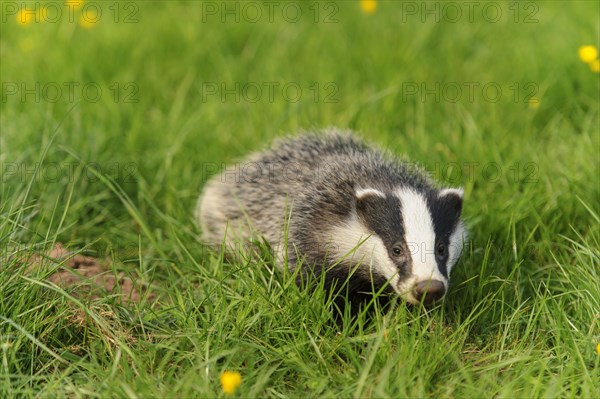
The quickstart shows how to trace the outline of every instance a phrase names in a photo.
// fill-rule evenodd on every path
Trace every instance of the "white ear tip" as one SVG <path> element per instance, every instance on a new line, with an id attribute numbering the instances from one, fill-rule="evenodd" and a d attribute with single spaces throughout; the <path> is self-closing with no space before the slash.
<path id="1" fill-rule="evenodd" d="M 384 193 L 378 190 L 370 188 L 366 188 L 368 189 L 357 189 L 355 193 L 355 197 L 360 200 L 368 196 L 372 196 L 373 195 L 378 196 L 382 198 L 386 197 Z"/>
<path id="2" fill-rule="evenodd" d="M 438 197 L 443 197 L 449 195 L 455 195 L 462 199 L 463 197 L 464 192 L 463 188 L 446 188 L 439 191 Z"/>

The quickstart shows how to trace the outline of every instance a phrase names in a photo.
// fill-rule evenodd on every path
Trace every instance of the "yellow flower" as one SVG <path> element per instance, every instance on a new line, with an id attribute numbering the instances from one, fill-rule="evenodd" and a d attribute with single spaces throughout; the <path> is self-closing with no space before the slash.
<path id="1" fill-rule="evenodd" d="M 22 9 L 17 13 L 16 18 L 17 22 L 23 26 L 29 24 L 34 18 L 36 14 L 35 10 L 30 10 L 26 8 L 23 9 Z"/>
<path id="2" fill-rule="evenodd" d="M 226 371 L 221 374 L 220 381 L 223 392 L 227 394 L 232 394 L 238 389 L 242 382 L 242 378 L 240 372 L 230 371 Z"/>
<path id="3" fill-rule="evenodd" d="M 97 25 L 98 19 L 92 19 L 88 17 L 87 18 L 82 15 L 81 15 L 79 19 L 79 25 L 84 28 L 88 29 L 93 27 Z"/>
<path id="4" fill-rule="evenodd" d="M 536 109 L 539 107 L 540 103 L 539 99 L 536 97 L 532 97 L 527 100 L 528 105 L 530 109 Z"/>
<path id="5" fill-rule="evenodd" d="M 598 59 L 595 60 L 589 63 L 588 64 L 591 71 L 596 73 L 600 73 L 600 60 Z"/>
<path id="6" fill-rule="evenodd" d="M 600 343 L 597 343 L 596 347 L 596 351 L 599 356 L 600 354 Z"/>
<path id="7" fill-rule="evenodd" d="M 360 7 L 363 12 L 367 14 L 371 14 L 375 12 L 377 8 L 377 0 L 360 0 Z"/>
<path id="8" fill-rule="evenodd" d="M 579 58 L 580 58 L 582 62 L 588 63 L 592 62 L 597 59 L 598 55 L 598 50 L 595 46 L 591 45 L 584 45 L 586 46 L 581 46 L 578 51 Z"/>

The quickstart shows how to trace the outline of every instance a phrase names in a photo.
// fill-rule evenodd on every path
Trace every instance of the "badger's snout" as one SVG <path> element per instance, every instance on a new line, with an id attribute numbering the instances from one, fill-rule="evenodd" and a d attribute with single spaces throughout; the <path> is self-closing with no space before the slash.
<path id="1" fill-rule="evenodd" d="M 421 302 L 427 305 L 432 303 L 442 298 L 445 294 L 446 290 L 445 286 L 442 281 L 436 280 L 425 280 L 417 283 L 413 291 L 414 297 Z"/>

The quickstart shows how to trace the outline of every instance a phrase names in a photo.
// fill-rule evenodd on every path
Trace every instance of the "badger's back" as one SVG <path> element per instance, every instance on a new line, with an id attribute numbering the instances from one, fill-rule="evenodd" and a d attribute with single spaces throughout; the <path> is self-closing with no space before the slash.
<path id="1" fill-rule="evenodd" d="M 312 261 L 318 261 L 328 251 L 327 242 L 330 238 L 331 228 L 346 222 L 352 212 L 355 190 L 362 188 L 373 188 L 383 191 L 388 191 L 400 186 L 412 187 L 420 191 L 432 190 L 428 180 L 421 172 L 389 157 L 381 150 L 368 146 L 347 132 L 329 131 L 319 134 L 308 134 L 276 141 L 268 150 L 254 154 L 244 160 L 226 168 L 221 174 L 214 177 L 206 184 L 197 206 L 197 217 L 200 221 L 203 237 L 206 242 L 218 245 L 225 240 L 233 249 L 253 238 L 265 237 L 272 247 L 278 249 L 280 257 L 284 256 L 282 244 L 286 236 L 290 267 L 294 266 L 298 250 Z"/>

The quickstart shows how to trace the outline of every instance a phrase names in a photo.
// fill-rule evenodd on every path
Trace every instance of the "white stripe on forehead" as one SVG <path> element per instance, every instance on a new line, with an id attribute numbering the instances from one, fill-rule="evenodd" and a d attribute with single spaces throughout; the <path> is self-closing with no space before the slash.
<path id="1" fill-rule="evenodd" d="M 404 228 L 404 232 L 405 240 L 411 253 L 412 263 L 412 274 L 419 281 L 431 279 L 436 279 L 444 282 L 447 280 L 441 274 L 438 268 L 434 253 L 435 243 L 435 233 L 432 218 L 425 197 L 409 188 L 400 188 L 396 192 L 401 202 L 401 212 Z"/>

